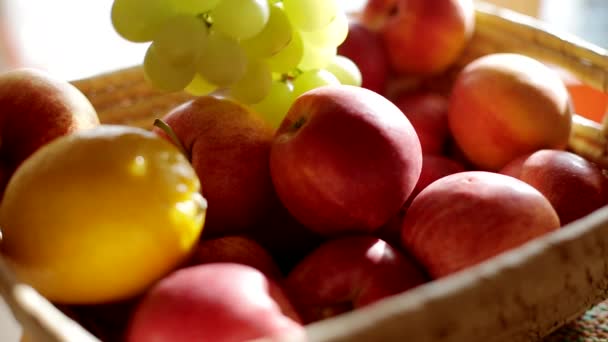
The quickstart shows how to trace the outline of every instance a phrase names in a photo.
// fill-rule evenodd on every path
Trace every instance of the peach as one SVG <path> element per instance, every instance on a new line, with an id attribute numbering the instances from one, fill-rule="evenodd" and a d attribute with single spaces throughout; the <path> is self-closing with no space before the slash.
<path id="1" fill-rule="evenodd" d="M 203 238 L 244 233 L 254 225 L 263 219 L 270 209 L 270 204 L 275 195 L 269 171 L 269 154 L 274 131 L 258 115 L 239 104 L 230 100 L 212 96 L 202 96 L 178 106 L 167 113 L 163 119 L 173 131 L 185 149 L 200 180 L 203 194 L 209 203 Z M 154 131 L 161 136 L 172 141 L 164 131 L 155 126 Z"/>
<path id="2" fill-rule="evenodd" d="M 59 79 L 45 71 L 29 68 L 21 68 L 3 72 L 0 77 L 0 195 L 4 192 L 4 188 L 16 169 L 27 158 L 41 147 L 58 137 L 100 125 L 96 110 L 85 95 L 67 81 Z"/>
<path id="3" fill-rule="evenodd" d="M 392 68 L 398 73 L 416 75 L 433 75 L 444 71 L 454 63 L 464 49 L 471 37 L 475 26 L 473 0 L 368 0 L 363 10 L 362 19 L 366 26 L 381 34 L 387 51 Z"/>
<path id="4" fill-rule="evenodd" d="M 480 263 L 490 258 L 517 247 L 533 239 L 556 230 L 560 227 L 559 217 L 545 196 L 527 183 L 512 177 L 492 172 L 478 171 L 465 171 L 446 176 L 427 186 L 413 201 L 407 212 L 401 228 L 401 237 L 403 248 L 410 252 L 434 279 L 446 276 Z"/>
<path id="5" fill-rule="evenodd" d="M 567 151 L 543 149 L 517 158 L 505 166 L 500 172 L 517 178 L 533 186 L 547 197 L 559 216 L 562 226 L 581 218 L 602 207 L 608 203 L 608 179 L 597 165 L 573 153 Z"/>
<path id="6" fill-rule="evenodd" d="M 507 53 L 496 53 L 478 58 L 464 68 L 455 82 L 449 103 L 448 122 L 453 138 L 465 155 L 477 168 L 489 171 L 497 171 L 510 161 L 520 156 L 543 148 L 564 149 L 568 144 L 571 128 L 572 112 L 568 92 L 564 84 L 553 70 L 536 60 L 523 55 Z"/>

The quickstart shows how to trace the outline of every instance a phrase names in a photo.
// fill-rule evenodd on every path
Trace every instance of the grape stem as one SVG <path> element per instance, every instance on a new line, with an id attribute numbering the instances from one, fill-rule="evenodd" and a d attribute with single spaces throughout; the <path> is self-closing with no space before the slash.
<path id="1" fill-rule="evenodd" d="M 196 17 L 198 18 L 204 22 L 208 29 L 209 28 L 212 26 L 212 19 L 210 16 L 209 12 L 203 12 L 205 13 L 201 13 Z"/>
<path id="2" fill-rule="evenodd" d="M 183 154 L 190 160 L 190 158 L 189 154 L 177 136 L 173 130 L 167 123 L 162 120 L 157 118 L 154 122 L 154 126 L 158 127 L 159 128 L 166 134 L 182 153 Z"/>

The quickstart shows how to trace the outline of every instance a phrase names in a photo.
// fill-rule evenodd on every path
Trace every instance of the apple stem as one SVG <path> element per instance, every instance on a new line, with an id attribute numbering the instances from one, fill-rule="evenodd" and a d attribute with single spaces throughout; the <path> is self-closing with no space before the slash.
<path id="1" fill-rule="evenodd" d="M 165 133 L 166 133 L 171 140 L 184 155 L 188 157 L 188 160 L 190 160 L 190 156 L 181 142 L 173 130 L 167 123 L 162 120 L 157 118 L 154 122 L 154 126 L 158 127 L 159 128 Z"/>
<path id="2" fill-rule="evenodd" d="M 291 125 L 291 129 L 294 131 L 295 131 L 302 127 L 306 122 L 306 118 L 302 117 L 298 119 Z"/>

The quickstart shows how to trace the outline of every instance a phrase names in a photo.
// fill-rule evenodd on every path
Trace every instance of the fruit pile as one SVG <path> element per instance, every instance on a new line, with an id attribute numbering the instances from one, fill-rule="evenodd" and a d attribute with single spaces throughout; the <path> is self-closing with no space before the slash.
<path id="1" fill-rule="evenodd" d="M 348 31 L 348 19 L 335 0 L 290 0 L 286 1 L 242 0 L 165 1 L 115 0 L 112 9 L 112 22 L 118 33 L 127 40 L 135 42 L 149 42 L 143 65 L 147 78 L 158 88 L 168 91 L 185 90 L 195 95 L 205 95 L 218 91 L 226 92 L 231 98 L 265 113 L 272 122 L 278 124 L 295 98 L 306 91 L 326 84 L 341 84 L 360 85 L 361 77 L 356 65 L 350 60 L 337 54 L 337 48 L 344 40 Z"/>
<path id="2" fill-rule="evenodd" d="M 101 123 L 89 99 L 68 83 L 35 70 L 15 70 L 0 76 L 0 115 L 2 143 L 1 255 L 17 276 L 104 340 L 149 341 L 244 341 L 271 336 L 305 334 L 305 325 L 355 310 L 469 268 L 562 227 L 608 204 L 608 179 L 599 165 L 567 150 L 574 126 L 569 91 L 554 70 L 537 60 L 513 53 L 495 53 L 477 58 L 458 71 L 447 89 L 428 84 L 453 67 L 474 32 L 473 6 L 470 0 L 369 0 L 359 15 L 346 18 L 331 1 L 291 0 L 140 1 L 116 0 L 112 15 L 118 31 L 132 41 L 152 41 L 143 65 L 151 85 L 203 94 L 168 110 L 151 130 Z M 317 82 L 338 58 L 353 62 L 361 78 L 356 82 Z M 284 69 L 273 69 L 274 62 L 297 41 L 302 57 L 281 59 Z M 290 95 L 281 95 L 261 79 L 276 72 L 282 76 L 272 82 L 288 87 Z M 251 105 L 250 96 L 284 106 L 287 110 Z M 324 53 L 305 62 L 314 42 L 322 42 Z M 417 79 L 415 87 L 393 86 L 404 79 Z M 217 87 L 227 87 L 228 92 L 208 93 Z"/>

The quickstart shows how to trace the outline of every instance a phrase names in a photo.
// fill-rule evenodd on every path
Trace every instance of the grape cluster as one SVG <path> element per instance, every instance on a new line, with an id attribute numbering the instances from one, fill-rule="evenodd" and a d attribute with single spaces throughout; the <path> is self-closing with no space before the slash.
<path id="1" fill-rule="evenodd" d="M 115 29 L 123 38 L 133 42 L 150 42 L 142 64 L 147 80 L 158 88 L 167 91 L 184 90 L 196 96 L 208 94 L 219 90 L 241 103 L 251 107 L 265 117 L 271 124 L 278 125 L 293 101 L 304 92 L 323 85 L 334 84 L 361 85 L 361 74 L 356 65 L 349 59 L 337 54 L 337 48 L 346 38 L 348 31 L 348 17 L 335 0 L 115 0 L 112 9 L 112 22 Z"/>

